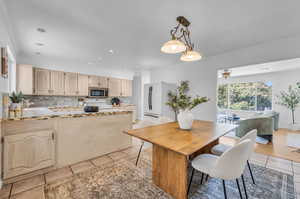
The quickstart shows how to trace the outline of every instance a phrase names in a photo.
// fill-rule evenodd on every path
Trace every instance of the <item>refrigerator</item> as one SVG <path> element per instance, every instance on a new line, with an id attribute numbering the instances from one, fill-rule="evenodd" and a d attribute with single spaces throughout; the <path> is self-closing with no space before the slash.
<path id="1" fill-rule="evenodd" d="M 144 116 L 146 117 L 150 117 L 159 118 L 164 117 L 173 120 L 175 120 L 175 114 L 173 110 L 168 106 L 166 104 L 167 100 L 168 102 L 168 97 L 167 95 L 169 91 L 177 92 L 176 91 L 177 85 L 175 84 L 163 82 L 160 82 L 156 83 L 144 84 Z"/>

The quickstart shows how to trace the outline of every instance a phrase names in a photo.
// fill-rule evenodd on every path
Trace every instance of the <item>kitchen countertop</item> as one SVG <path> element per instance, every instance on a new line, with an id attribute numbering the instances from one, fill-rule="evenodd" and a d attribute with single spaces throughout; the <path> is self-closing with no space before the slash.
<path id="1" fill-rule="evenodd" d="M 74 118 L 92 116 L 103 116 L 107 115 L 124 114 L 132 113 L 132 111 L 128 110 L 122 109 L 122 107 L 118 107 L 118 109 L 114 108 L 107 108 L 99 109 L 99 112 L 87 113 L 83 111 L 83 107 L 67 107 L 63 108 L 26 108 L 23 110 L 23 114 L 21 118 L 11 118 L 7 119 L 8 121 L 17 120 L 46 120 L 52 118 Z"/>

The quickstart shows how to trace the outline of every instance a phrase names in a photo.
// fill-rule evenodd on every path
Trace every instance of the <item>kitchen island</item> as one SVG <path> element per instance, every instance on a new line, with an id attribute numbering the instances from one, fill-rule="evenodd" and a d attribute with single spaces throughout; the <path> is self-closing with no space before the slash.
<path id="1" fill-rule="evenodd" d="M 108 109 L 93 113 L 86 113 L 80 110 L 70 111 L 62 111 L 51 113 L 38 114 L 28 113 L 19 119 L 10 119 L 2 122 L 2 132 L 4 147 L 2 154 L 3 158 L 3 175 L 4 179 L 10 178 L 51 167 L 58 168 L 66 166 L 90 159 L 109 153 L 127 148 L 131 146 L 131 140 L 130 136 L 123 134 L 123 130 L 128 130 L 132 128 L 132 112 L 127 110 L 117 109 Z"/>

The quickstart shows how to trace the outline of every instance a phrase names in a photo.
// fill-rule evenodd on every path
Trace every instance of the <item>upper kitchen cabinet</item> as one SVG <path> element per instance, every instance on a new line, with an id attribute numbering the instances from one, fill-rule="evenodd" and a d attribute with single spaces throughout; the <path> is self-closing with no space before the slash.
<path id="1" fill-rule="evenodd" d="M 107 88 L 108 88 L 108 79 L 107 77 L 93 76 L 89 76 L 89 87 Z"/>
<path id="2" fill-rule="evenodd" d="M 50 94 L 53 95 L 64 95 L 65 91 L 65 85 L 64 76 L 64 72 L 58 71 L 51 71 L 50 74 L 51 79 Z"/>
<path id="3" fill-rule="evenodd" d="M 17 67 L 17 82 L 16 80 L 17 86 L 17 91 L 21 92 L 25 95 L 33 95 L 34 93 L 34 76 L 33 67 L 32 65 L 28 65 L 18 64 Z"/>
<path id="4" fill-rule="evenodd" d="M 109 96 L 113 97 L 114 96 L 121 96 L 122 89 L 121 82 L 122 84 L 122 80 L 121 79 L 113 78 L 109 78 L 108 84 L 109 90 Z"/>
<path id="5" fill-rule="evenodd" d="M 35 94 L 40 95 L 47 95 L 51 94 L 50 75 L 50 71 L 45 69 L 35 68 Z"/>
<path id="6" fill-rule="evenodd" d="M 78 95 L 81 96 L 88 96 L 89 79 L 89 76 L 80 74 L 78 74 Z"/>
<path id="7" fill-rule="evenodd" d="M 78 94 L 78 77 L 77 73 L 65 73 L 65 95 L 70 96 L 77 96 Z"/>
<path id="8" fill-rule="evenodd" d="M 132 80 L 130 80 L 122 79 L 121 82 L 121 96 L 127 97 L 132 96 Z"/>

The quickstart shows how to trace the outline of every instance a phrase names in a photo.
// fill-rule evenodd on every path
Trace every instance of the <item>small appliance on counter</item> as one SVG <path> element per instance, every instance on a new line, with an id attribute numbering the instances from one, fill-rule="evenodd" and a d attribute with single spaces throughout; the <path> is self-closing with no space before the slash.
<path id="1" fill-rule="evenodd" d="M 99 111 L 99 107 L 97 106 L 85 106 L 84 109 L 85 112 L 98 112 Z"/>

